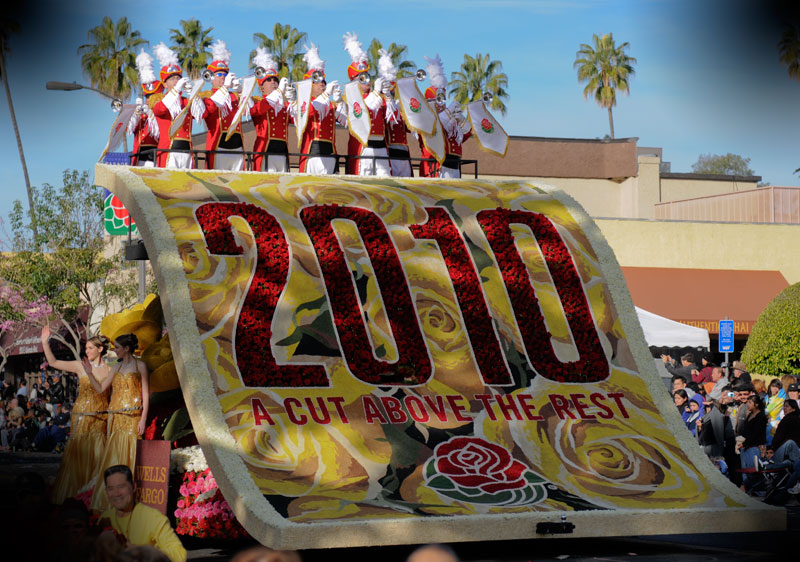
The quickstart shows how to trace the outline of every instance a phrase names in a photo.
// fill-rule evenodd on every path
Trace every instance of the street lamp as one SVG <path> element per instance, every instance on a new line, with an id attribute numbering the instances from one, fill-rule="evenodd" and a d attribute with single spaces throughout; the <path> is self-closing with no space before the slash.
<path id="1" fill-rule="evenodd" d="M 146 288 L 145 279 L 145 262 L 148 258 L 143 242 L 139 240 L 132 242 L 129 229 L 128 238 L 128 245 L 125 249 L 125 254 L 126 260 L 133 261 L 138 261 L 138 299 L 140 303 L 144 301 Z M 45 86 L 47 90 L 66 91 L 72 91 L 84 89 L 94 91 L 111 100 L 111 109 L 118 112 L 122 109 L 123 104 L 121 100 L 95 88 L 72 82 L 48 81 Z M 127 139 L 124 139 L 125 145 L 125 150 L 127 153 Z"/>
<path id="2" fill-rule="evenodd" d="M 96 92 L 111 100 L 111 106 L 114 111 L 120 111 L 122 107 L 122 100 L 114 97 L 102 91 L 92 87 L 79 84 L 72 82 L 48 81 L 46 84 L 46 89 L 50 90 L 65 91 L 71 91 L 85 89 Z"/>

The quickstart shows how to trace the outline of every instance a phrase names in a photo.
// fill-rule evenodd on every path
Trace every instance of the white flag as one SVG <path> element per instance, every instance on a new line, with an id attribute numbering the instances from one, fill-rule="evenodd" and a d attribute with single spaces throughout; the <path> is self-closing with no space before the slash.
<path id="1" fill-rule="evenodd" d="M 351 133 L 362 145 L 367 146 L 369 135 L 371 128 L 370 112 L 365 102 L 357 81 L 351 81 L 344 87 L 344 99 L 347 105 L 348 121 L 348 127 Z"/>
<path id="2" fill-rule="evenodd" d="M 468 104 L 467 111 L 473 133 L 480 146 L 485 150 L 496 154 L 502 157 L 505 157 L 508 146 L 509 139 L 507 134 L 487 109 L 482 99 Z"/>
<path id="3" fill-rule="evenodd" d="M 436 126 L 436 115 L 429 105 L 420 91 L 417 85 L 415 77 L 408 77 L 397 80 L 396 85 L 396 92 L 402 117 L 410 130 L 419 134 L 430 135 L 434 134 Z"/>
<path id="4" fill-rule="evenodd" d="M 248 102 L 255 86 L 256 80 L 255 76 L 248 76 L 243 79 L 242 86 L 242 91 L 239 97 L 239 105 L 237 111 L 232 120 L 230 125 L 227 130 L 225 140 L 227 141 L 235 131 L 242 117 L 248 106 Z"/>
<path id="5" fill-rule="evenodd" d="M 192 86 L 191 93 L 184 108 L 180 112 L 172 121 L 169 132 L 170 139 L 173 139 L 184 123 L 186 117 L 190 110 L 193 101 L 199 94 L 204 85 L 204 80 L 200 78 L 191 82 Z"/>
<path id="6" fill-rule="evenodd" d="M 295 101 L 297 109 L 296 114 L 296 128 L 298 148 L 302 148 L 302 142 L 303 134 L 307 124 L 311 103 L 311 99 L 312 79 L 308 79 L 295 83 L 296 91 L 296 99 Z"/>
<path id="7" fill-rule="evenodd" d="M 136 108 L 135 104 L 125 104 L 118 114 L 112 125 L 108 141 L 99 159 L 101 162 L 109 151 L 116 149 L 122 142 L 127 133 L 127 125 Z"/>
<path id="8" fill-rule="evenodd" d="M 444 133 L 444 129 L 438 116 L 434 116 L 434 125 L 435 123 L 433 134 L 429 135 L 422 133 L 421 136 L 423 143 L 427 149 L 440 164 L 444 161 L 446 154 Z"/>

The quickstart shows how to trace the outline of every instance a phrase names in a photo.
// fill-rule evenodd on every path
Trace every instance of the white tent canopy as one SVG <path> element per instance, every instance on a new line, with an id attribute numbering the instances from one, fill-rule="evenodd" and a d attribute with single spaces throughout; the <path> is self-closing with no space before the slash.
<path id="1" fill-rule="evenodd" d="M 637 307 L 635 307 L 648 346 L 669 347 L 701 347 L 710 348 L 710 340 L 708 330 L 691 326 L 660 316 Z"/>

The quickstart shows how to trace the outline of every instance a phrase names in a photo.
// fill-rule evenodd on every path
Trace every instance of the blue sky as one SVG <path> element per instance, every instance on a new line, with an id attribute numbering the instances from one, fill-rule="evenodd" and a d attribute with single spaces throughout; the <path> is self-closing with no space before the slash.
<path id="1" fill-rule="evenodd" d="M 181 19 L 197 18 L 232 50 L 232 70 L 245 75 L 255 32 L 270 34 L 275 22 L 294 25 L 319 46 L 330 79 L 345 81 L 348 59 L 341 42 L 342 33 L 353 30 L 366 45 L 372 37 L 409 46 L 409 58 L 422 67 L 425 55 L 441 54 L 447 74 L 458 69 L 464 54 L 488 53 L 501 62 L 509 79 L 508 113 L 500 122 L 511 135 L 594 138 L 608 134 L 607 111 L 584 99 L 572 64 L 581 43 L 591 43 L 592 34 L 613 33 L 617 42 L 630 42 L 629 54 L 638 59 L 629 97 L 620 95 L 614 112 L 616 137 L 639 137 L 638 145 L 662 147 L 673 171 L 688 172 L 700 153 L 736 153 L 751 158 L 750 167 L 772 185 L 799 185 L 793 171 L 800 166 L 800 83 L 790 80 L 776 53 L 781 27 L 770 7 L 781 0 L 750 2 L 746 0 L 595 0 L 551 0 L 371 1 L 339 2 L 304 0 L 151 1 L 125 2 L 31 0 L 24 12 L 13 14 L 23 27 L 11 40 L 11 53 L 7 54 L 8 74 L 32 184 L 60 184 L 63 169 L 91 170 L 105 143 L 114 116 L 105 99 L 90 91 L 48 92 L 43 85 L 49 80 L 88 82 L 81 70 L 77 47 L 87 41 L 87 29 L 100 24 L 103 17 L 126 17 L 151 45 L 169 41 L 169 28 L 178 27 Z M 0 92 L 0 153 L 2 157 L 2 190 L 0 217 L 6 218 L 14 199 L 26 200 L 24 182 L 4 92 Z"/>

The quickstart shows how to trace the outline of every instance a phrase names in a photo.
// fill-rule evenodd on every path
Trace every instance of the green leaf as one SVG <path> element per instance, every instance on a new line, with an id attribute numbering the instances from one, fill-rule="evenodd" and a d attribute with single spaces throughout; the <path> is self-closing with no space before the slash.
<path id="1" fill-rule="evenodd" d="M 174 412 L 167 423 L 163 433 L 163 440 L 174 441 L 192 432 L 190 418 L 187 410 L 185 407 L 179 409 Z"/>

